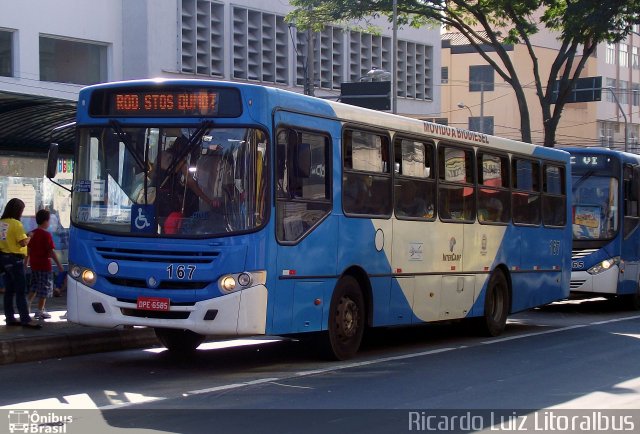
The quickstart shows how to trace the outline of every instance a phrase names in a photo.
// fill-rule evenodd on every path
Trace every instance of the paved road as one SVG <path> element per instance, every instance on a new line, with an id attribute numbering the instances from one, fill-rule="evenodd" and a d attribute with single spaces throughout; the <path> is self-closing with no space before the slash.
<path id="1" fill-rule="evenodd" d="M 176 360 L 157 350 L 135 350 L 11 365 L 2 368 L 3 387 L 12 393 L 0 395 L 0 407 L 24 409 L 98 409 L 90 419 L 99 414 L 102 427 L 143 427 L 159 432 L 201 432 L 204 426 L 217 427 L 216 432 L 263 432 L 270 423 L 280 432 L 299 432 L 300 424 L 316 432 L 400 432 L 407 431 L 406 419 L 409 410 L 502 410 L 508 414 L 513 409 L 640 409 L 640 313 L 621 309 L 617 304 L 598 300 L 560 303 L 512 316 L 504 336 L 490 339 L 474 337 L 465 325 L 435 325 L 416 328 L 385 330 L 371 335 L 356 359 L 346 362 L 321 362 L 308 352 L 308 348 L 294 342 L 255 340 L 209 344 L 191 360 Z"/>

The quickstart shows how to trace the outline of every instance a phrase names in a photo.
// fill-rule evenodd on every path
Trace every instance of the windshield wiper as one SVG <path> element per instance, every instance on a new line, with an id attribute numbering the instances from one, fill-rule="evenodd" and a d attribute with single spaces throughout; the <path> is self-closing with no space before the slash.
<path id="1" fill-rule="evenodd" d="M 163 180 L 160 184 L 160 188 L 164 187 L 164 186 L 177 167 L 186 156 L 191 153 L 200 142 L 200 140 L 204 134 L 207 130 L 213 127 L 213 122 L 209 121 L 204 121 L 198 128 L 189 138 L 186 145 L 178 155 L 174 156 L 173 160 L 167 169 L 166 174 Z"/>
<path id="2" fill-rule="evenodd" d="M 117 120 L 111 120 L 110 123 L 118 138 L 125 146 L 134 159 L 139 168 L 144 172 L 146 177 L 148 171 L 146 165 L 136 152 L 132 146 L 126 134 Z"/>
<path id="3" fill-rule="evenodd" d="M 594 174 L 596 172 L 592 169 L 590 170 L 589 170 L 584 174 L 574 183 L 573 188 L 574 189 L 576 188 Z"/>

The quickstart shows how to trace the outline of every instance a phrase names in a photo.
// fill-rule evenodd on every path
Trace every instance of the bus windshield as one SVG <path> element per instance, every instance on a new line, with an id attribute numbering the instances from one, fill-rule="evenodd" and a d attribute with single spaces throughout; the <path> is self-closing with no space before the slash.
<path id="1" fill-rule="evenodd" d="M 618 179 L 608 176 L 595 176 L 593 171 L 589 171 L 581 175 L 572 176 L 573 186 L 573 240 L 603 240 L 613 238 L 618 230 L 618 215 L 619 209 L 618 202 Z"/>
<path id="2" fill-rule="evenodd" d="M 265 223 L 266 214 L 267 136 L 262 130 L 253 128 L 219 128 L 206 125 L 185 127 L 122 127 L 113 121 L 109 127 L 94 127 L 80 129 L 79 147 L 77 153 L 73 200 L 73 222 L 77 225 L 97 230 L 138 235 L 213 236 L 255 229 Z"/>

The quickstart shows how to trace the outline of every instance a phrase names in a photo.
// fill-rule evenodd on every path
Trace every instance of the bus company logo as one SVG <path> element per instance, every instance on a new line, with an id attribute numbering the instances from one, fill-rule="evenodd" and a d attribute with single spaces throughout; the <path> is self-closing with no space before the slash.
<path id="1" fill-rule="evenodd" d="M 64 416 L 58 415 L 52 412 L 48 412 L 44 414 L 39 414 L 38 411 L 20 410 L 10 410 L 8 415 L 9 423 L 9 432 L 12 434 L 16 433 L 43 434 L 62 434 L 67 433 L 67 425 L 73 422 L 73 416 Z"/>
<path id="2" fill-rule="evenodd" d="M 482 235 L 481 244 L 481 256 L 486 256 L 487 252 L 487 238 L 486 234 L 484 234 Z"/>
<path id="3" fill-rule="evenodd" d="M 445 262 L 458 261 L 462 258 L 462 254 L 456 253 L 453 252 L 456 244 L 456 240 L 455 237 L 451 237 L 449 241 L 449 249 L 450 253 L 443 253 L 443 255 L 442 260 Z"/>

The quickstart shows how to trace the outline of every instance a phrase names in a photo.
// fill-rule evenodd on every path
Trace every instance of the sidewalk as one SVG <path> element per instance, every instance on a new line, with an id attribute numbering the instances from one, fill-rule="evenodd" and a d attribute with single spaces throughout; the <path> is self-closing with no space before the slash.
<path id="1" fill-rule="evenodd" d="M 70 323 L 60 317 L 66 313 L 66 292 L 60 297 L 47 298 L 46 309 L 51 315 L 51 319 L 39 320 L 43 326 L 40 330 L 29 329 L 22 327 L 9 327 L 5 326 L 4 307 L 4 294 L 0 292 L 0 365 L 19 362 L 34 361 L 46 359 L 92 353 L 155 346 L 159 345 L 152 328 L 110 329 L 88 327 Z M 37 298 L 32 304 L 32 313 L 37 305 Z"/>

